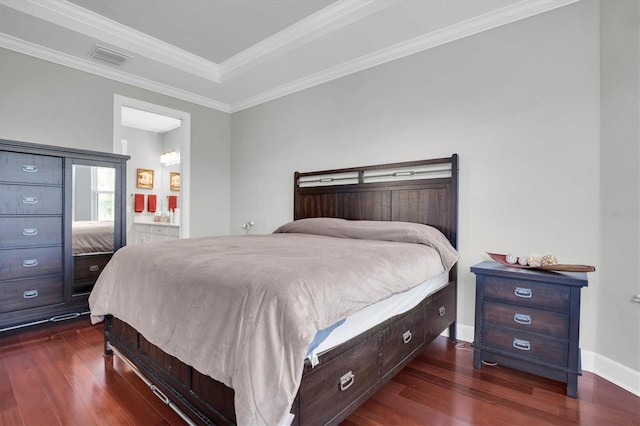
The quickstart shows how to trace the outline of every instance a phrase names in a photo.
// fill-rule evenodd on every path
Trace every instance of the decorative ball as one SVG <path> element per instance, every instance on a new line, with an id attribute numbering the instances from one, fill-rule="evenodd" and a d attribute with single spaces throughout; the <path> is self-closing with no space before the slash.
<path id="1" fill-rule="evenodd" d="M 547 266 L 554 265 L 558 264 L 558 261 L 556 257 L 552 255 L 544 255 L 541 260 L 541 266 Z"/>
<path id="2" fill-rule="evenodd" d="M 527 260 L 527 256 L 522 256 L 518 257 L 518 264 L 523 266 L 527 266 L 528 265 Z"/>
<path id="3" fill-rule="evenodd" d="M 511 254 L 507 254 L 505 257 L 505 261 L 510 264 L 514 264 L 517 262 L 517 258 L 515 255 Z"/>
<path id="4" fill-rule="evenodd" d="M 533 253 L 528 256 L 527 261 L 528 265 L 533 267 L 537 267 L 541 266 L 542 262 L 542 256 L 538 254 Z"/>

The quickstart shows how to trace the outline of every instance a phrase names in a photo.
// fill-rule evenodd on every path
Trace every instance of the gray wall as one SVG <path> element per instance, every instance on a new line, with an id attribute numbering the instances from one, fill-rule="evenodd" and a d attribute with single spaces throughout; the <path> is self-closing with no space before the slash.
<path id="1" fill-rule="evenodd" d="M 601 255 L 599 269 L 601 285 L 598 292 L 597 352 L 640 372 L 640 305 L 631 302 L 632 294 L 640 294 L 640 87 L 640 3 L 636 0 L 617 0 L 601 2 L 601 141 L 600 154 L 601 176 Z"/>
<path id="2" fill-rule="evenodd" d="M 229 233 L 230 151 L 230 115 L 149 91 L 0 48 L 0 138 L 108 152 L 113 150 L 113 116 L 114 94 L 136 99 L 191 113 L 191 236 L 198 236 Z"/>
<path id="3" fill-rule="evenodd" d="M 292 218 L 292 178 L 294 170 L 306 171 L 446 156 L 456 152 L 460 155 L 460 210 L 459 323 L 473 326 L 475 280 L 468 267 L 487 258 L 485 251 L 554 254 L 564 263 L 599 264 L 599 166 L 599 3 L 587 0 L 336 80 L 232 115 L 231 189 L 231 232 L 242 233 L 241 224 L 249 218 L 256 222 L 255 232 L 269 232 Z M 582 347 L 596 351 L 596 326 L 598 318 L 599 274 L 590 274 L 590 287 L 583 292 Z M 631 361 L 620 356 L 621 363 Z"/>

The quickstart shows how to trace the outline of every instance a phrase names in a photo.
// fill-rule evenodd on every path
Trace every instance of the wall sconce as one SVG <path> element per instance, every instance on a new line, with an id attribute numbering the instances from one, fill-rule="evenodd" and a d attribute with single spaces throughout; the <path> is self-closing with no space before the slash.
<path id="1" fill-rule="evenodd" d="M 162 164 L 166 166 L 178 164 L 180 163 L 180 156 L 175 150 L 171 150 L 161 154 L 160 161 Z"/>
<path id="2" fill-rule="evenodd" d="M 245 229 L 247 234 L 248 234 L 251 229 L 255 224 L 254 221 L 250 220 L 242 225 L 242 228 Z"/>

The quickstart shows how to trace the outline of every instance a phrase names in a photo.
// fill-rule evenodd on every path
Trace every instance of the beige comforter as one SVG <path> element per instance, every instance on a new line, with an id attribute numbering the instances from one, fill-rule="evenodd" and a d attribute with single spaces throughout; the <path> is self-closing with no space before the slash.
<path id="1" fill-rule="evenodd" d="M 316 332 L 372 303 L 408 289 L 445 270 L 437 250 L 449 253 L 444 257 L 456 256 L 454 249 L 438 242 L 435 249 L 422 241 L 418 244 L 291 233 L 198 238 L 130 246 L 119 249 L 101 274 L 89 299 L 92 322 L 100 322 L 105 314 L 112 314 L 133 326 L 152 343 L 203 373 L 234 388 L 237 422 L 242 425 L 289 423 L 290 408 L 300 383 L 306 351 Z"/>

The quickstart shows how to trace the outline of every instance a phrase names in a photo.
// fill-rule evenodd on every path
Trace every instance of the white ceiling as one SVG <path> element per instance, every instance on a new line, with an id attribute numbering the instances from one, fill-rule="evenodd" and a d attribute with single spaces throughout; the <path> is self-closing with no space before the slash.
<path id="1" fill-rule="evenodd" d="M 208 0 L 0 0 L 0 47 L 6 48 L 226 112 L 234 112 L 374 66 L 579 1 L 573 0 Z M 97 44 L 131 57 L 120 67 L 90 57 Z"/>

